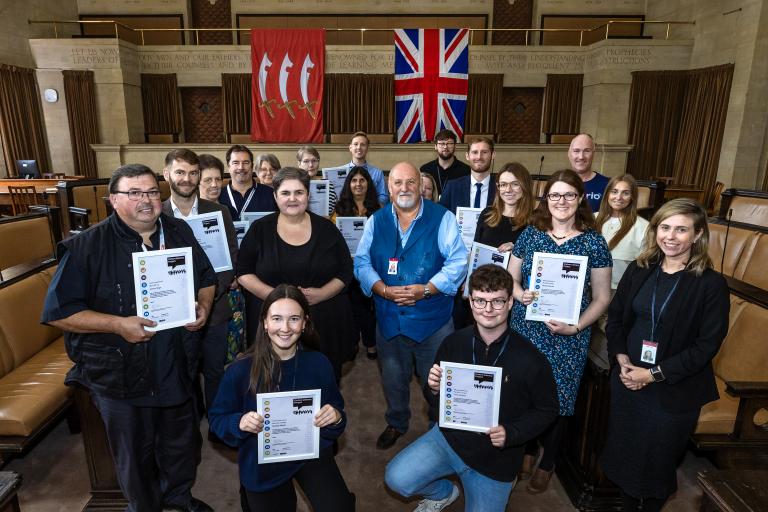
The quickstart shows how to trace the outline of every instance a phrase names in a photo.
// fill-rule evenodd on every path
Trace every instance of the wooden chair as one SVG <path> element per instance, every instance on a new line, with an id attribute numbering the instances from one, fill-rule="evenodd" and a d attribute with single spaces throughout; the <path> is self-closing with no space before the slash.
<path id="1" fill-rule="evenodd" d="M 34 186 L 8 186 L 8 190 L 11 198 L 12 207 L 14 216 L 23 213 L 29 213 L 29 206 L 40 204 L 38 201 L 37 194 Z"/>
<path id="2" fill-rule="evenodd" d="M 719 207 L 721 199 L 721 195 L 724 189 L 724 183 L 717 181 L 714 186 L 710 197 L 708 206 L 707 211 L 708 216 L 713 216 L 719 211 Z"/>
<path id="3" fill-rule="evenodd" d="M 45 179 L 61 179 L 65 178 L 66 174 L 64 173 L 43 173 L 42 177 Z"/>
<path id="4" fill-rule="evenodd" d="M 77 234 L 86 229 L 90 226 L 89 217 L 92 210 L 85 208 L 70 206 L 68 210 L 70 226 L 69 233 L 70 236 Z"/>

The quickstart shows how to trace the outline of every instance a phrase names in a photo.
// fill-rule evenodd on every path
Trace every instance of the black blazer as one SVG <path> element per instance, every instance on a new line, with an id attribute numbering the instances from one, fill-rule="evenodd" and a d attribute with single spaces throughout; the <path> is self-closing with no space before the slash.
<path id="1" fill-rule="evenodd" d="M 471 176 L 463 176 L 463 177 L 450 180 L 446 184 L 440 198 L 439 203 L 450 211 L 455 214 L 457 207 L 471 207 L 470 198 Z M 480 206 L 483 208 L 492 205 L 496 194 L 496 183 L 495 176 L 491 172 L 489 188 L 487 199 L 487 204 Z"/>
<path id="2" fill-rule="evenodd" d="M 662 405 L 668 412 L 682 412 L 696 410 L 705 404 L 719 398 L 711 363 L 728 331 L 730 302 L 729 290 L 725 279 L 712 269 L 708 269 L 698 277 L 690 272 L 684 272 L 677 290 L 670 300 L 660 324 L 659 333 L 659 348 L 656 360 L 666 378 L 663 382 L 653 385 L 664 386 L 664 391 L 660 395 Z M 616 364 L 615 355 L 627 352 L 626 340 L 635 320 L 632 303 L 645 281 L 654 274 L 658 265 L 642 268 L 635 261 L 629 265 L 623 276 L 608 310 L 608 320 L 606 329 L 610 362 Z"/>

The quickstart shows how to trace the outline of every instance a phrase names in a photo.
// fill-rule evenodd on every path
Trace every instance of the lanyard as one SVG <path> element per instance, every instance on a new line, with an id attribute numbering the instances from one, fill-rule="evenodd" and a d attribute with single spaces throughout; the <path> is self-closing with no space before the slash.
<path id="1" fill-rule="evenodd" d="M 661 269 L 658 267 L 656 272 L 651 305 L 651 341 L 656 341 L 654 335 L 664 311 L 670 299 L 674 293 L 680 281 L 680 277 L 678 274 L 674 285 L 667 295 L 661 306 L 658 314 L 659 318 L 657 320 L 655 310 L 656 300 L 658 281 Z"/>
<path id="2" fill-rule="evenodd" d="M 159 218 L 158 220 L 159 224 L 159 250 L 164 250 L 165 248 L 165 240 L 163 227 L 162 222 Z M 144 252 L 149 252 L 142 240 L 141 247 L 143 251 Z"/>
<path id="3" fill-rule="evenodd" d="M 496 366 L 499 359 L 504 352 L 507 346 L 509 339 L 509 332 L 505 337 L 504 341 L 499 353 L 496 357 L 491 366 Z M 475 342 L 476 338 L 474 335 L 472 338 L 472 364 L 476 366 Z"/>
<path id="4" fill-rule="evenodd" d="M 233 207 L 237 212 L 237 219 L 241 221 L 241 216 L 242 212 L 246 210 L 254 195 L 256 186 L 257 185 L 253 185 L 250 192 L 246 198 L 242 208 L 238 209 L 237 207 L 232 193 L 231 184 L 227 185 L 227 192 L 231 203 Z"/>

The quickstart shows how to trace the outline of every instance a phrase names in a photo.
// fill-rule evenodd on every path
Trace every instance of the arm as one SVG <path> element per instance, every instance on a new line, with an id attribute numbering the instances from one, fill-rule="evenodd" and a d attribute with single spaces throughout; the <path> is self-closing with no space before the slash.
<path id="1" fill-rule="evenodd" d="M 274 288 L 261 281 L 255 274 L 247 274 L 238 276 L 237 280 L 245 289 L 261 300 L 264 300 Z"/>
<path id="2" fill-rule="evenodd" d="M 616 291 L 608 309 L 608 316 L 606 327 L 607 346 L 609 359 L 612 365 L 615 359 L 620 364 L 628 363 L 626 340 L 626 335 L 623 324 L 623 318 L 624 312 L 628 304 L 635 298 L 631 296 L 632 279 L 637 269 L 636 263 L 632 262 L 620 280 Z"/>
<path id="3" fill-rule="evenodd" d="M 202 329 L 206 323 L 212 307 L 213 300 L 215 295 L 216 289 L 216 285 L 212 285 L 199 290 L 195 306 L 196 314 L 196 319 L 195 321 L 184 326 L 188 331 L 196 331 Z"/>
<path id="4" fill-rule="evenodd" d="M 321 371 L 324 377 L 321 387 L 321 401 L 324 405 L 315 417 L 315 424 L 321 428 L 320 433 L 321 437 L 331 440 L 337 439 L 342 434 L 346 427 L 347 419 L 344 407 L 344 400 L 338 388 L 332 368 L 329 361 L 323 357 L 323 367 Z"/>
<path id="5" fill-rule="evenodd" d="M 592 300 L 589 305 L 581 314 L 575 325 L 567 324 L 563 322 L 552 320 L 547 321 L 546 324 L 551 333 L 560 335 L 573 336 L 590 326 L 599 319 L 607 307 L 610 300 L 610 293 L 611 267 L 591 268 L 591 284 Z"/>
<path id="6" fill-rule="evenodd" d="M 317 242 L 322 244 L 324 239 L 330 239 L 333 262 L 332 262 L 336 269 L 335 276 L 327 282 L 321 287 L 306 287 L 300 288 L 311 305 L 317 304 L 330 299 L 342 292 L 351 281 L 353 277 L 353 262 L 347 245 L 343 237 L 337 228 L 333 225 L 323 221 L 322 224 L 317 224 L 318 233 L 321 230 L 328 232 L 320 235 L 321 239 Z"/>
<path id="7" fill-rule="evenodd" d="M 544 360 L 530 364 L 531 370 L 527 379 L 531 397 L 529 407 L 518 417 L 513 420 L 502 424 L 506 435 L 502 447 L 509 447 L 523 444 L 537 436 L 553 422 L 559 413 L 559 402 L 555 382 L 549 365 Z"/>
<path id="8" fill-rule="evenodd" d="M 375 216 L 370 216 L 365 223 L 363 234 L 359 243 L 354 259 L 354 275 L 359 282 L 361 289 L 366 296 L 371 297 L 376 287 L 376 293 L 382 295 L 384 288 L 384 284 L 377 272 L 373 268 L 370 256 L 370 248 L 374 237 Z"/>
<path id="9" fill-rule="evenodd" d="M 334 278 L 320 288 L 315 288 L 307 287 L 309 288 L 300 287 L 300 289 L 307 299 L 310 305 L 314 305 L 323 302 L 332 298 L 339 294 L 346 286 L 343 281 L 337 278 Z"/>
<path id="10" fill-rule="evenodd" d="M 259 418 L 253 417 L 247 418 L 247 414 L 254 412 L 246 410 L 243 400 L 244 395 L 240 381 L 241 365 L 246 363 L 236 362 L 225 371 L 215 399 L 208 411 L 209 424 L 212 431 L 227 444 L 234 447 L 239 446 L 244 439 L 252 434 L 240 428 L 241 421 L 244 417 L 254 422 Z"/>
<path id="11" fill-rule="evenodd" d="M 468 252 L 461 238 L 457 222 L 454 213 L 446 212 L 443 217 L 438 232 L 438 248 L 445 259 L 442 269 L 429 280 L 436 290 L 447 295 L 455 295 L 459 287 L 466 277 Z M 422 297 L 424 292 L 422 284 Z"/>
<path id="12" fill-rule="evenodd" d="M 387 188 L 384 177 L 383 171 L 377 168 L 375 168 L 377 172 L 372 172 L 371 175 L 375 185 L 379 202 L 381 205 L 385 205 L 389 200 L 389 196 Z"/>
<path id="13" fill-rule="evenodd" d="M 112 333 L 120 336 L 130 343 L 137 343 L 149 341 L 154 334 L 154 332 L 144 330 L 144 326 L 153 327 L 157 325 L 154 321 L 135 316 L 123 317 L 101 313 L 90 310 L 83 310 L 68 317 L 57 320 L 48 320 L 48 324 L 63 331 L 78 333 Z"/>

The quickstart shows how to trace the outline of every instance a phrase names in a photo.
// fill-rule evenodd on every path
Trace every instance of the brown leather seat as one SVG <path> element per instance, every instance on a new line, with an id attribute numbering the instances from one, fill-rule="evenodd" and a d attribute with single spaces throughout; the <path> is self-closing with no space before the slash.
<path id="1" fill-rule="evenodd" d="M 753 243 L 746 247 L 738 266 L 735 271 L 734 277 L 764 290 L 768 290 L 768 273 L 765 266 L 768 261 L 768 234 L 757 233 Z"/>
<path id="2" fill-rule="evenodd" d="M 746 223 L 764 227 L 768 227 L 768 201 L 764 198 L 735 195 L 730 202 L 729 208 L 733 210 L 732 221 Z"/>
<path id="3" fill-rule="evenodd" d="M 4 219 L 0 226 L 0 269 L 5 269 L 17 265 L 41 260 L 52 255 L 54 251 L 51 236 L 48 217 L 43 215 L 24 218 Z"/>
<path id="4" fill-rule="evenodd" d="M 732 277 L 735 277 L 736 268 L 743 264 L 747 264 L 748 258 L 745 260 L 745 254 L 749 255 L 757 241 L 759 233 L 754 231 L 731 226 L 728 235 L 725 258 L 723 260 L 723 251 L 725 242 L 726 226 L 722 224 L 709 223 L 710 237 L 708 252 L 713 261 L 715 270 Z M 723 264 L 723 269 L 720 268 L 722 260 Z"/>

